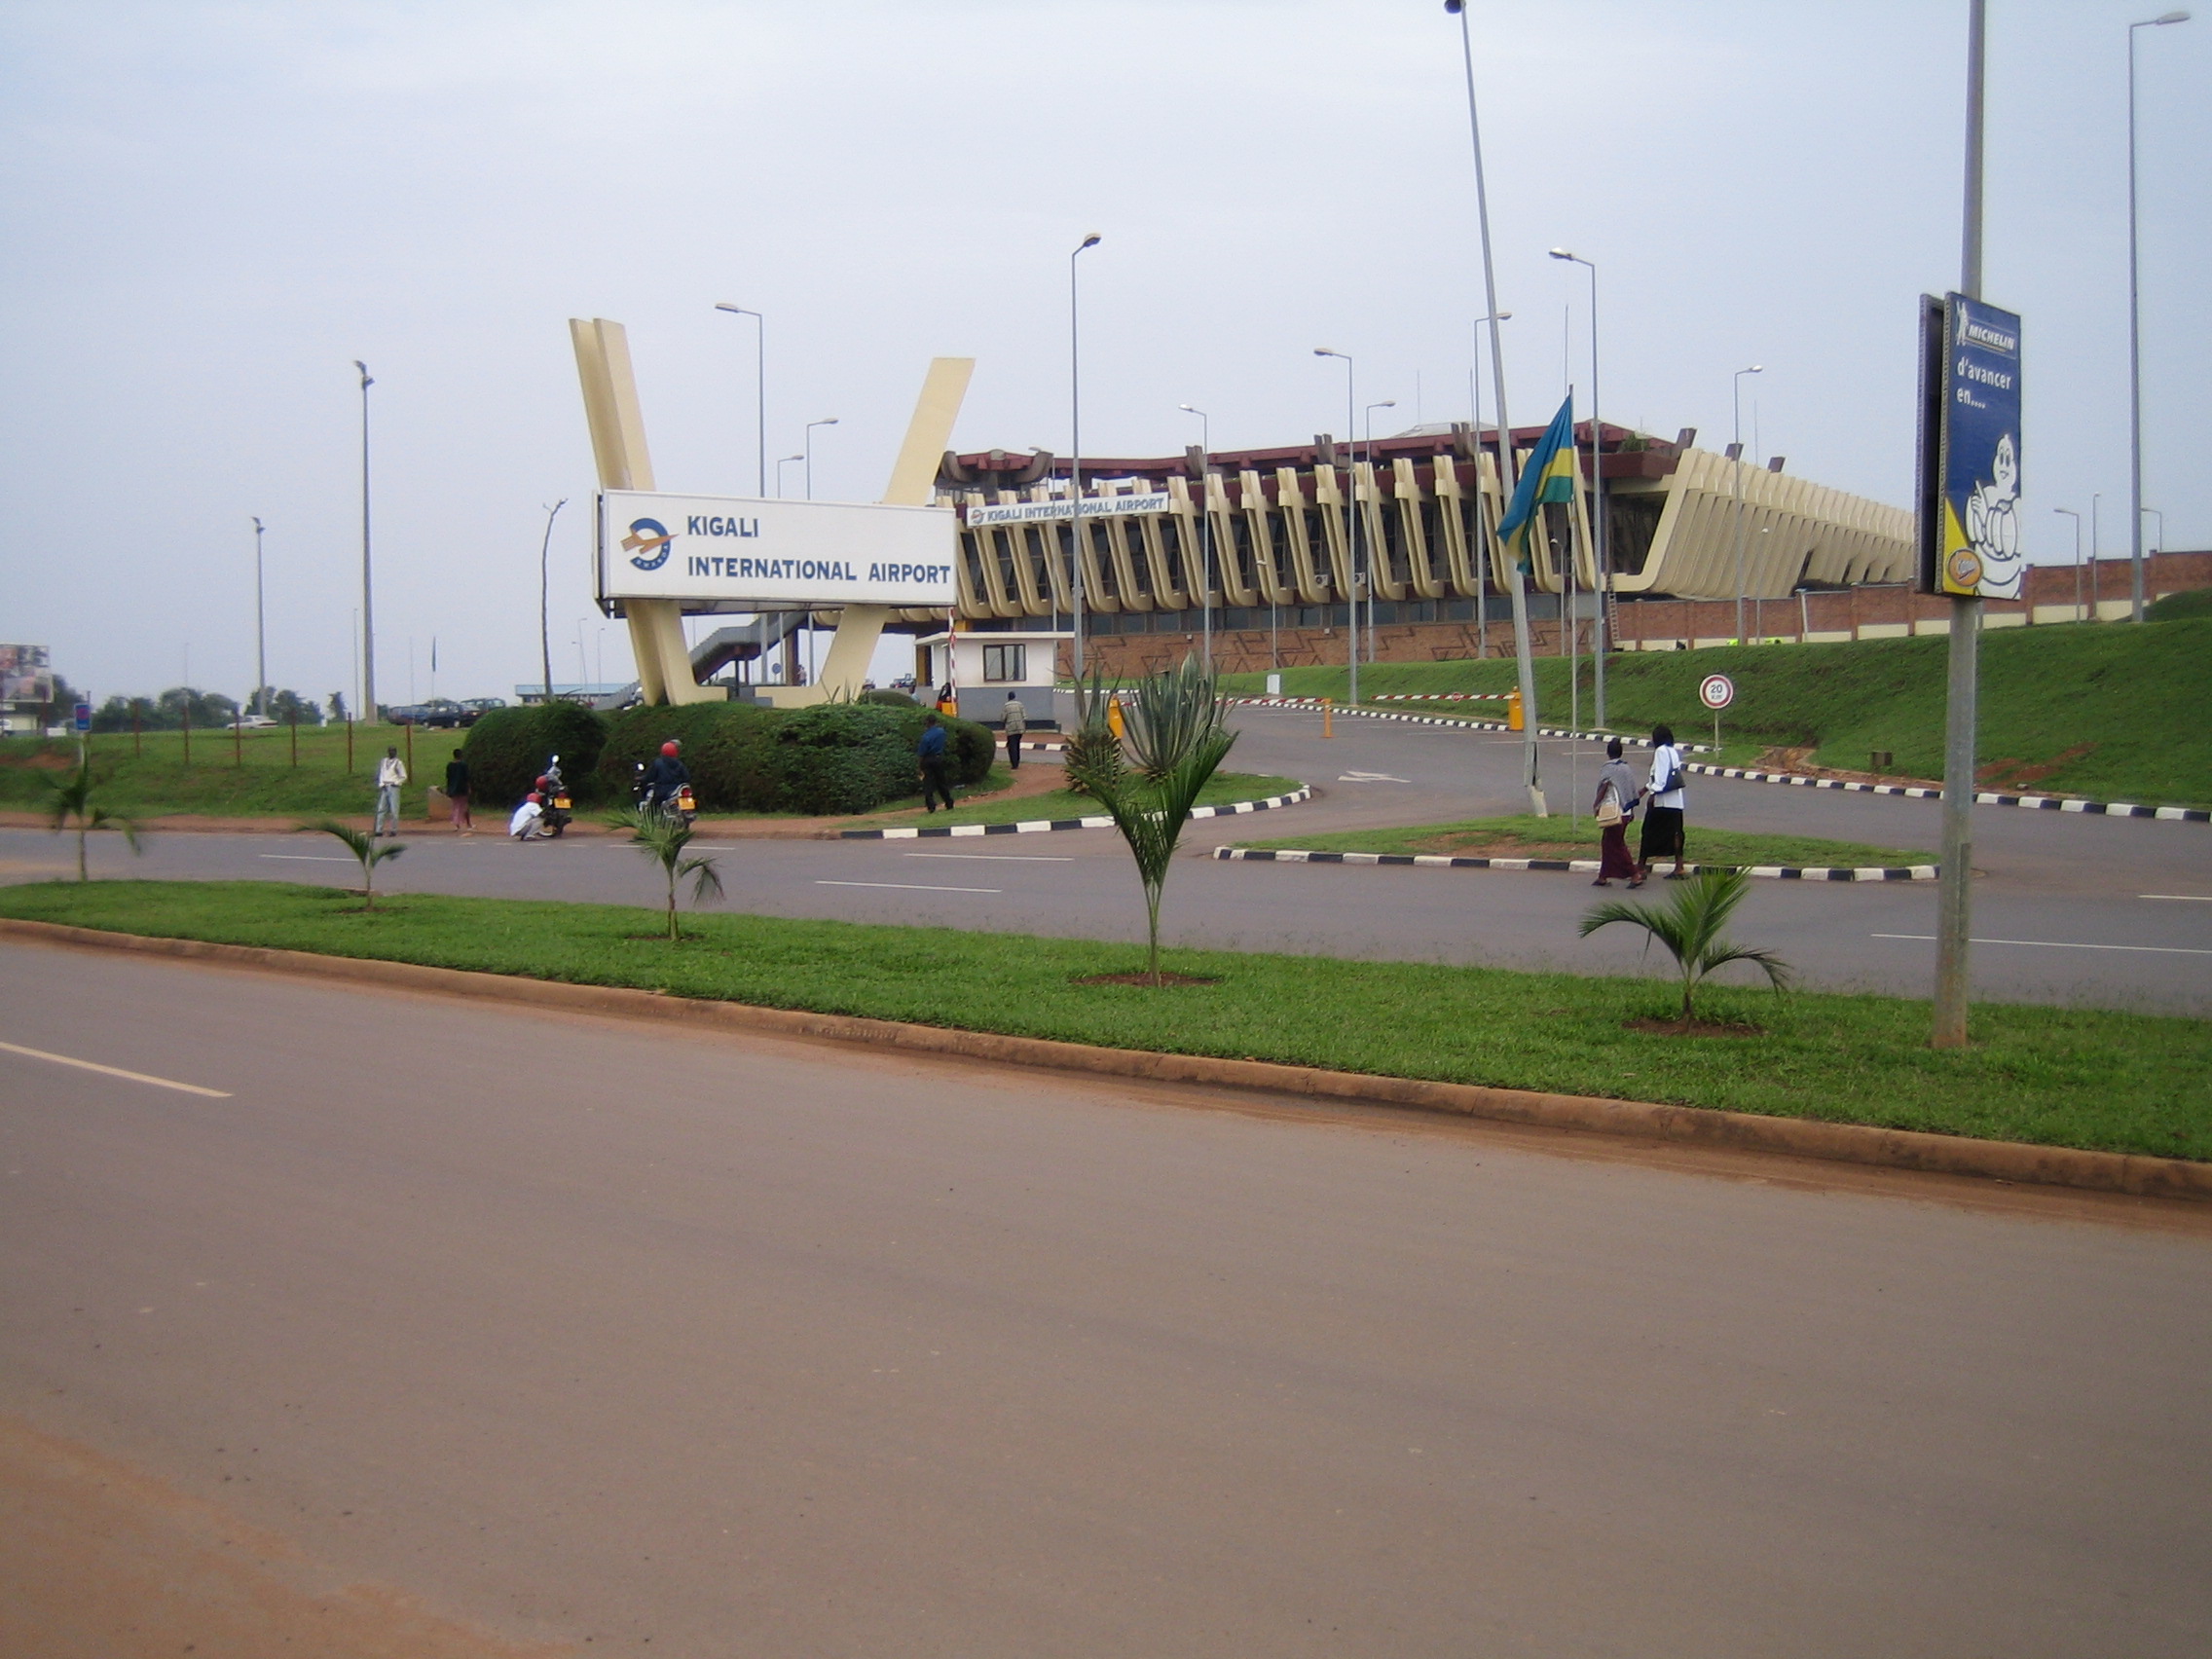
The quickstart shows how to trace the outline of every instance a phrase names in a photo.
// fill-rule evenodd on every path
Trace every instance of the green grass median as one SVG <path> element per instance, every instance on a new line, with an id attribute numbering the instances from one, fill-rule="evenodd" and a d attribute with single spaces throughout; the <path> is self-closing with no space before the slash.
<path id="1" fill-rule="evenodd" d="M 1629 1029 L 1624 1020 L 1675 1013 L 1675 989 L 1662 980 L 1208 950 L 1169 950 L 1163 967 L 1219 982 L 1167 989 L 1072 983 L 1074 977 L 1141 967 L 1141 945 L 724 913 L 685 915 L 686 942 L 671 946 L 646 908 L 397 894 L 367 914 L 343 890 L 276 884 L 105 881 L 0 888 L 0 914 L 123 932 L 372 958 L 1141 1050 L 1251 1058 L 1358 1072 L 1644 1100 L 2038 1143 L 2198 1159 L 2212 1156 L 2212 1022 L 2170 1016 L 2028 1006 L 1978 1006 L 1969 1051 L 1931 1051 L 1926 1002 L 1873 996 L 1718 990 L 1706 1015 L 1758 1023 L 1763 1036 L 1677 1039 Z M 724 860 L 733 899 L 743 903 L 742 862 Z"/>
<path id="2" fill-rule="evenodd" d="M 1567 818 L 1518 815 L 1436 825 L 1349 830 L 1236 842 L 1250 848 L 1478 857 L 1596 859 L 1601 831 L 1586 814 L 1571 828 Z M 1894 866 L 1935 863 L 1936 853 L 1800 835 L 1728 831 L 1692 826 L 1687 838 L 1691 860 L 1708 866 Z M 1633 853 L 1641 830 L 1634 825 L 1629 833 Z"/>

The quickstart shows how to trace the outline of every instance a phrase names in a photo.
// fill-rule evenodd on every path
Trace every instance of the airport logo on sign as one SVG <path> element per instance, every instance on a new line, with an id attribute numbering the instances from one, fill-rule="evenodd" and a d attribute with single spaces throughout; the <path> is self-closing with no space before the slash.
<path id="1" fill-rule="evenodd" d="M 632 522 L 620 544 L 631 556 L 632 565 L 642 571 L 658 570 L 669 559 L 673 537 L 664 525 L 652 518 L 641 518 Z"/>

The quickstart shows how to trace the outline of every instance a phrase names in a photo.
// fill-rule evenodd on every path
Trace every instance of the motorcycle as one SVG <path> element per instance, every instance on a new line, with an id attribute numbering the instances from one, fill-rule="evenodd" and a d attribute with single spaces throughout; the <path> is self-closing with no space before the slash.
<path id="1" fill-rule="evenodd" d="M 639 762 L 635 769 L 632 795 L 634 808 L 642 815 L 648 811 L 656 811 L 679 822 L 687 830 L 694 823 L 698 808 L 692 785 L 687 781 L 680 783 L 672 793 L 655 805 L 651 799 L 652 790 L 646 763 Z"/>
<path id="2" fill-rule="evenodd" d="M 551 756 L 544 777 L 544 797 L 541 825 L 545 835 L 558 838 L 572 820 L 573 799 L 559 767 L 559 756 Z"/>

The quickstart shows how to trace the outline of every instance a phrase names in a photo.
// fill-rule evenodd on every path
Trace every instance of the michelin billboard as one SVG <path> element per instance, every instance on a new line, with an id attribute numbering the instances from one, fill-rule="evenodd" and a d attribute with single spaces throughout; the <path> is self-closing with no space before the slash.
<path id="1" fill-rule="evenodd" d="M 598 596 L 604 605 L 629 599 L 674 599 L 692 610 L 747 611 L 853 604 L 941 608 L 955 604 L 956 514 L 949 508 L 761 499 L 608 491 L 599 497 L 596 560 Z"/>
<path id="2" fill-rule="evenodd" d="M 2025 564 L 2020 518 L 2021 448 L 2021 329 L 2018 315 L 1953 293 L 1939 303 L 1929 298 L 1924 376 L 1923 476 L 1923 589 L 1932 593 L 1998 600 L 2019 599 Z"/>

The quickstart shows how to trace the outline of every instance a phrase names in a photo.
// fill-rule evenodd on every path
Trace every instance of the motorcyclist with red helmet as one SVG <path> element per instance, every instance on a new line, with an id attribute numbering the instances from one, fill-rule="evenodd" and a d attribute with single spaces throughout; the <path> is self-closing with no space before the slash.
<path id="1" fill-rule="evenodd" d="M 657 808 L 663 806 L 681 788 L 690 783 L 690 775 L 681 756 L 681 742 L 670 739 L 662 744 L 658 756 L 646 772 L 644 780 L 646 807 Z"/>

